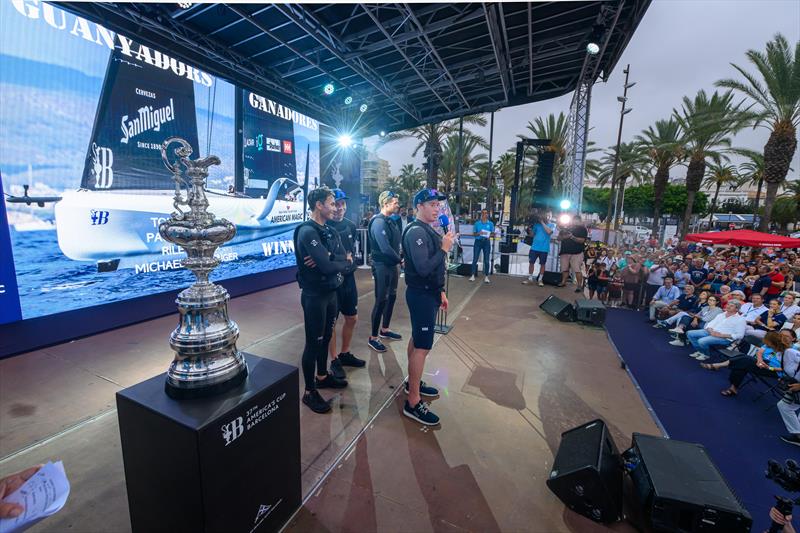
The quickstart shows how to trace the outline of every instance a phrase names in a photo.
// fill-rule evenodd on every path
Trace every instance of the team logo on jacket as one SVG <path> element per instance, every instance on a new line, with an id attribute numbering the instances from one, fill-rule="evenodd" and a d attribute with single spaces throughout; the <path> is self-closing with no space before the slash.
<path id="1" fill-rule="evenodd" d="M 423 240 L 420 238 L 416 240 L 416 244 L 419 246 L 421 246 L 423 244 Z"/>

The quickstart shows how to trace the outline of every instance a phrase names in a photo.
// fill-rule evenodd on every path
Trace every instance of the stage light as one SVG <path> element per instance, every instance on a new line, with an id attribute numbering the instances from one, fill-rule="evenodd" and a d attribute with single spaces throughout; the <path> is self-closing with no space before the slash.
<path id="1" fill-rule="evenodd" d="M 367 104 L 361 104 L 361 105 L 359 108 L 359 109 L 361 113 L 365 113 L 366 112 L 368 108 Z"/>
<path id="2" fill-rule="evenodd" d="M 595 55 L 599 53 L 600 49 L 599 45 L 593 42 L 589 42 L 586 48 L 587 53 L 591 55 Z"/>
<path id="3" fill-rule="evenodd" d="M 353 144 L 352 137 L 349 135 L 345 134 L 339 136 L 338 141 L 339 146 L 343 148 L 350 148 Z"/>
<path id="4" fill-rule="evenodd" d="M 329 95 L 333 94 L 333 93 L 335 89 L 333 84 L 331 83 L 327 83 L 324 87 L 324 94 Z"/>
<path id="5" fill-rule="evenodd" d="M 382 129 L 379 133 L 380 137 L 384 137 L 386 136 L 386 132 L 383 130 Z"/>
<path id="6" fill-rule="evenodd" d="M 353 100 L 352 96 L 347 96 L 344 101 L 345 105 L 350 105 L 353 101 Z"/>
<path id="7" fill-rule="evenodd" d="M 571 208 L 571 201 L 567 199 L 562 199 L 564 200 L 561 200 L 559 205 L 561 209 L 565 211 Z"/>
<path id="8" fill-rule="evenodd" d="M 568 214 L 564 213 L 565 214 L 560 215 L 558 219 L 560 224 L 563 225 L 567 225 L 571 222 L 572 218 L 572 216 Z"/>

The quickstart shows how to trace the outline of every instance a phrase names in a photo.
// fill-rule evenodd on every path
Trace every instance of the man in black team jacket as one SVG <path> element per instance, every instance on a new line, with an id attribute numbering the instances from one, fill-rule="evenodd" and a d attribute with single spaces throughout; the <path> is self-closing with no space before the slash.
<path id="1" fill-rule="evenodd" d="M 369 242 L 375 286 L 375 302 L 371 316 L 371 334 L 368 341 L 368 346 L 377 352 L 385 352 L 386 348 L 379 338 L 398 340 L 403 338 L 398 334 L 389 330 L 396 294 L 399 277 L 401 226 L 392 219 L 392 215 L 396 214 L 399 208 L 399 201 L 396 194 L 390 191 L 384 191 L 379 196 L 380 212 L 371 219 L 368 226 Z"/>
<path id="2" fill-rule="evenodd" d="M 302 367 L 305 384 L 305 393 L 302 400 L 313 412 L 324 413 L 331 411 L 330 404 L 319 395 L 317 388 L 345 388 L 348 382 L 336 378 L 327 372 L 327 351 L 337 313 L 337 289 L 342 284 L 343 273 L 352 267 L 352 254 L 345 252 L 337 232 L 324 223 L 332 219 L 335 209 L 334 195 L 330 189 L 322 187 L 308 193 L 308 205 L 312 212 L 309 220 L 299 225 L 294 232 L 295 254 L 298 268 L 297 279 L 301 289 L 301 303 L 303 308 L 305 327 L 305 346 L 302 357 Z"/>
<path id="3" fill-rule="evenodd" d="M 404 387 L 408 397 L 403 410 L 403 414 L 425 425 L 437 425 L 440 418 L 429 410 L 428 405 L 421 401 L 421 396 L 432 397 L 438 396 L 438 390 L 425 384 L 421 379 L 427 354 L 432 348 L 436 315 L 439 308 L 446 310 L 448 305 L 445 289 L 445 259 L 453 245 L 456 236 L 452 229 L 441 238 L 430 225 L 437 220 L 439 213 L 439 201 L 447 198 L 432 189 L 423 189 L 414 196 L 414 204 L 417 209 L 417 219 L 407 226 L 402 238 L 405 261 L 406 298 L 412 325 L 412 335 L 407 348 L 409 377 Z"/>
<path id="4" fill-rule="evenodd" d="M 358 295 L 354 273 L 357 267 L 354 263 L 344 272 L 342 285 L 337 289 L 338 312 L 344 316 L 344 324 L 342 328 L 342 351 L 336 352 L 336 328 L 334 327 L 331 340 L 328 349 L 331 360 L 330 369 L 335 378 L 346 379 L 346 374 L 342 366 L 361 367 L 365 366 L 365 361 L 354 356 L 350 351 L 350 345 L 358 317 L 357 313 Z M 343 246 L 346 253 L 354 254 L 356 235 L 356 227 L 354 223 L 344 217 L 347 210 L 347 195 L 340 189 L 333 189 L 336 208 L 333 219 L 326 223 L 338 232 Z"/>

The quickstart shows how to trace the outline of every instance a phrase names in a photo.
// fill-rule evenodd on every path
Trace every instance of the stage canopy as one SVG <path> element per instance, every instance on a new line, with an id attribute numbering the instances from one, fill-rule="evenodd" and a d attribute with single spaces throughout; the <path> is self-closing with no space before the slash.
<path id="1" fill-rule="evenodd" d="M 712 232 L 685 235 L 685 239 L 689 241 L 698 242 L 705 244 L 728 245 L 748 247 L 794 248 L 800 248 L 800 239 L 796 239 L 749 230 L 734 230 L 730 231 Z"/>
<path id="2" fill-rule="evenodd" d="M 64 2 L 61 6 L 120 33 L 134 35 L 145 44 L 167 50 L 243 86 L 285 102 L 335 127 L 358 125 L 361 135 L 404 129 L 421 124 L 552 98 L 574 91 L 582 74 L 588 43 L 597 42 L 601 59 L 590 74 L 607 80 L 648 7 L 651 0 L 616 0 L 612 1 L 505 3 L 268 4 Z M 329 82 L 336 90 L 327 97 L 323 90 Z M 344 101 L 349 95 L 354 100 L 347 106 Z M 360 106 L 367 103 L 367 110 L 361 115 Z"/>

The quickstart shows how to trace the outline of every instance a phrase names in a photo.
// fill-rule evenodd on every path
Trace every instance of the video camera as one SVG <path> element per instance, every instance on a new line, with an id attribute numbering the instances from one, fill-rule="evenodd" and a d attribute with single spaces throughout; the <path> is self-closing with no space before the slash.
<path id="1" fill-rule="evenodd" d="M 777 461 L 770 459 L 765 474 L 767 478 L 772 480 L 786 491 L 793 492 L 800 492 L 800 466 L 793 460 L 789 459 L 782 465 Z M 800 504 L 800 497 L 796 500 L 780 496 L 775 496 L 776 502 L 775 507 L 784 517 L 792 515 L 792 509 L 795 504 Z M 782 525 L 773 521 L 768 533 L 777 533 L 783 530 Z"/>

